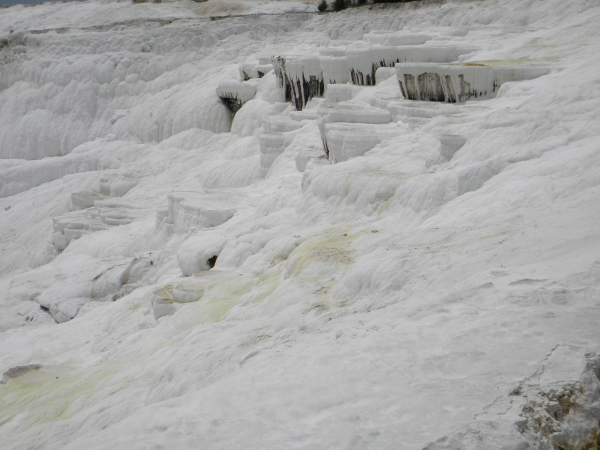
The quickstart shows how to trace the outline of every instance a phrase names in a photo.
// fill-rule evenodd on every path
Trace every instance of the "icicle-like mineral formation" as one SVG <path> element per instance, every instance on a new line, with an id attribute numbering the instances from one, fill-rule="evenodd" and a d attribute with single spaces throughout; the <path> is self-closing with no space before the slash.
<path id="1" fill-rule="evenodd" d="M 285 101 L 292 101 L 292 87 L 291 82 L 288 77 L 286 73 L 286 64 L 289 59 L 294 59 L 300 57 L 300 55 L 278 55 L 271 58 L 273 69 L 277 79 L 277 83 L 279 88 L 283 89 L 284 93 Z"/>
<path id="2" fill-rule="evenodd" d="M 377 83 L 376 74 L 377 69 L 381 67 L 393 67 L 397 63 L 426 62 L 449 63 L 457 60 L 460 55 L 472 51 L 468 49 L 463 49 L 453 46 L 373 46 L 359 45 L 346 48 L 346 53 L 348 66 L 351 79 L 353 84 L 371 86 Z"/>
<path id="3" fill-rule="evenodd" d="M 248 101 L 254 98 L 257 90 L 255 86 L 239 82 L 232 81 L 228 82 L 223 82 L 219 84 L 216 90 L 217 94 L 231 112 L 234 114 Z"/>
<path id="4" fill-rule="evenodd" d="M 433 101 L 454 103 L 467 101 L 472 98 L 486 98 L 495 97 L 500 86 L 506 82 L 519 81 L 537 78 L 550 72 L 549 68 L 538 66 L 489 66 L 474 63 L 466 64 L 406 63 L 396 65 L 396 71 L 401 91 L 404 97 L 411 100 Z"/>
<path id="5" fill-rule="evenodd" d="M 323 97 L 324 91 L 324 85 L 323 72 L 321 68 L 321 62 L 319 56 L 305 56 L 300 58 L 287 60 L 285 67 L 285 72 L 291 85 L 292 94 L 292 98 L 297 110 L 301 110 L 305 107 L 309 100 L 315 97 Z"/>

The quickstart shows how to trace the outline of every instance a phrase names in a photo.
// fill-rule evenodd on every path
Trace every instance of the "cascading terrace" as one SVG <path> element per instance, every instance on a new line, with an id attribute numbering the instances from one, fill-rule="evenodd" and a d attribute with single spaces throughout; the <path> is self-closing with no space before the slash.
<path id="1" fill-rule="evenodd" d="M 477 52 L 474 48 L 451 45 L 431 45 L 436 36 L 416 33 L 375 31 L 364 35 L 364 41 L 345 46 L 319 49 L 318 55 L 279 54 L 270 58 L 263 57 L 257 62 L 244 63 L 239 66 L 241 82 L 223 82 L 216 91 L 234 114 L 257 94 L 252 79 L 262 77 L 272 68 L 284 101 L 293 103 L 298 114 L 305 114 L 291 119 L 299 121 L 317 119 L 326 158 L 332 163 L 338 163 L 363 154 L 385 140 L 393 139 L 402 131 L 391 122 L 404 123 L 412 127 L 425 125 L 432 117 L 458 114 L 458 109 L 440 109 L 414 102 L 442 102 L 460 105 L 468 100 L 493 98 L 502 84 L 534 78 L 547 74 L 550 69 L 542 66 L 516 66 L 508 64 L 477 62 L 458 62 Z M 270 118 L 263 126 L 261 138 L 261 165 L 264 176 L 273 162 L 291 142 L 286 132 L 294 130 L 295 126 L 282 132 L 271 132 L 268 125 L 274 121 Z M 395 76 L 403 99 L 397 98 L 375 98 L 370 106 L 354 101 L 364 90 L 384 82 Z M 427 164 L 448 162 L 456 150 L 464 144 L 464 137 L 460 136 L 453 139 L 463 140 L 461 145 L 451 145 L 452 151 L 448 151 L 447 137 L 442 137 L 439 155 Z M 296 160 L 303 171 L 310 157 L 305 155 Z M 326 105 L 310 101 L 325 97 Z M 282 122 L 293 123 L 282 118 Z"/>

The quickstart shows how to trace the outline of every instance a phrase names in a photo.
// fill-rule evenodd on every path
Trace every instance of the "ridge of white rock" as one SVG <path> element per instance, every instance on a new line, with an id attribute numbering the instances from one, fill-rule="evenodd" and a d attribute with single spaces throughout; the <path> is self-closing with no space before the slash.
<path id="1" fill-rule="evenodd" d="M 423 44 L 433 38 L 433 35 L 412 33 L 404 31 L 396 32 L 392 32 L 384 30 L 375 30 L 365 34 L 364 33 L 363 40 L 372 45 L 391 46 L 397 46 L 418 45 Z"/>
<path id="2" fill-rule="evenodd" d="M 457 61 L 461 55 L 471 53 L 473 49 L 454 46 L 433 46 L 415 45 L 401 46 L 357 45 L 348 47 L 346 51 L 347 62 L 352 84 L 369 86 L 377 84 L 376 72 L 379 67 L 393 67 L 397 64 L 402 65 L 406 63 L 426 62 L 435 63 L 446 63 Z"/>
<path id="3" fill-rule="evenodd" d="M 391 122 L 391 114 L 387 111 L 363 105 L 356 105 L 341 103 L 333 107 L 322 107 L 318 109 L 318 124 L 325 153 L 330 161 L 334 162 L 340 159 L 332 159 L 334 156 L 329 147 L 327 128 L 329 124 L 339 123 L 352 124 L 385 124 Z M 341 158 L 341 153 L 336 157 Z"/>

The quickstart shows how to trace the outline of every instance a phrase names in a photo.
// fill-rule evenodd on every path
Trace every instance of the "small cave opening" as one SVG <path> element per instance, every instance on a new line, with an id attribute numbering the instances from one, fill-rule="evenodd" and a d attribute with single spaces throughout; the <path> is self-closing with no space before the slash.
<path id="1" fill-rule="evenodd" d="M 45 312 L 49 313 L 49 308 L 48 308 L 44 306 L 40 305 L 40 309 Z"/>
<path id="2" fill-rule="evenodd" d="M 209 268 L 210 269 L 211 269 L 215 266 L 217 259 L 218 255 L 215 255 L 213 256 L 207 260 L 207 264 Z"/>

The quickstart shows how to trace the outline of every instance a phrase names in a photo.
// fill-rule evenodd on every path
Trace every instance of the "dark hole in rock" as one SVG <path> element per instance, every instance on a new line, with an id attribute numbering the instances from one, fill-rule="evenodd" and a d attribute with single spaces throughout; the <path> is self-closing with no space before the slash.
<path id="1" fill-rule="evenodd" d="M 40 309 L 46 312 L 49 312 L 49 308 L 48 308 L 44 306 L 40 305 Z"/>
<path id="2" fill-rule="evenodd" d="M 217 260 L 217 256 L 219 255 L 215 255 L 213 256 L 207 260 L 207 264 L 211 270 L 215 265 Z"/>
<path id="3" fill-rule="evenodd" d="M 221 97 L 221 100 L 230 111 L 235 115 L 237 112 L 242 106 L 242 102 L 235 97 L 233 96 L 231 97 Z"/>

